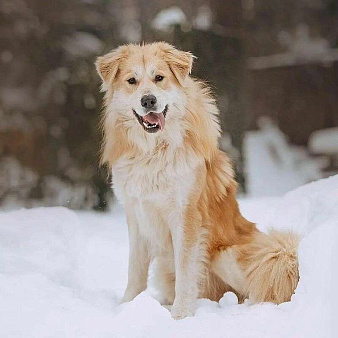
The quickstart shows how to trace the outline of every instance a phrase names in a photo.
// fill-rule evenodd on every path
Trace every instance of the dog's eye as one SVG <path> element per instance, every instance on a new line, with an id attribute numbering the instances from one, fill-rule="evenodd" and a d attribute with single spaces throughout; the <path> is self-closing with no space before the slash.
<path id="1" fill-rule="evenodd" d="M 126 81 L 130 84 L 136 84 L 136 79 L 133 77 L 129 79 Z"/>
<path id="2" fill-rule="evenodd" d="M 160 75 L 156 75 L 155 77 L 155 81 L 158 82 L 162 81 L 164 78 L 164 77 Z"/>

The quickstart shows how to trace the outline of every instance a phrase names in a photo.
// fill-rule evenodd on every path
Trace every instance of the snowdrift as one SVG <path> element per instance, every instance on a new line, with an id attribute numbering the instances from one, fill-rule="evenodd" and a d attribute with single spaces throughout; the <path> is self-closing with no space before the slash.
<path id="1" fill-rule="evenodd" d="M 334 288 L 337 284 L 338 204 L 338 176 L 330 178 L 306 185 L 287 194 L 283 198 L 242 201 L 241 208 L 245 216 L 256 222 L 263 231 L 271 226 L 280 229 L 292 229 L 302 235 L 299 251 L 300 267 L 300 281 L 291 302 L 276 305 L 265 303 L 254 305 L 245 304 L 238 305 L 235 294 L 228 293 L 218 303 L 203 299 L 199 300 L 195 317 L 177 321 L 172 320 L 169 311 L 164 308 L 147 291 L 141 294 L 132 302 L 118 306 L 126 283 L 128 252 L 127 229 L 123 213 L 118 210 L 106 215 L 91 213 L 76 213 L 64 208 L 41 208 L 0 213 L 0 337 L 188 337 L 192 334 L 196 337 L 335 337 L 333 317 L 338 314 Z"/>

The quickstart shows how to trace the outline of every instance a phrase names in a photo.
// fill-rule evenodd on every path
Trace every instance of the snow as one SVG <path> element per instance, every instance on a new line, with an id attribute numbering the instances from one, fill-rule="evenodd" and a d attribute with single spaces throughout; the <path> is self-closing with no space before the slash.
<path id="1" fill-rule="evenodd" d="M 333 154 L 337 154 L 338 156 L 338 127 L 334 128 L 330 128 L 318 130 L 313 132 L 310 137 L 309 140 L 309 147 L 312 152 L 316 153 L 332 155 Z"/>
<path id="2" fill-rule="evenodd" d="M 243 147 L 245 162 L 246 181 L 248 196 L 253 197 L 279 196 L 306 183 L 322 178 L 322 168 L 329 163 L 326 158 L 311 158 L 305 149 L 291 145 L 288 141 L 286 136 L 270 118 L 266 117 L 261 117 L 258 121 L 260 130 L 247 132 L 245 135 Z"/>
<path id="3" fill-rule="evenodd" d="M 22 165 L 16 158 L 3 156 L 0 159 L 0 200 L 2 204 L 2 207 L 13 204 L 14 200 L 17 205 L 19 200 L 21 202 L 28 199 L 30 195 L 33 188 L 36 187 L 38 180 L 38 175 L 29 168 Z"/>
<path id="4" fill-rule="evenodd" d="M 303 24 L 298 24 L 296 28 L 295 34 L 296 35 L 292 36 L 286 32 L 280 32 L 279 37 L 281 44 L 286 46 L 290 51 L 300 59 L 311 59 L 315 60 L 319 59 L 324 58 L 330 53 L 330 47 L 329 43 L 326 39 L 319 37 L 311 37 L 310 30 L 310 26 Z"/>
<path id="5" fill-rule="evenodd" d="M 210 7 L 206 5 L 203 5 L 199 7 L 197 11 L 197 15 L 193 21 L 194 27 L 197 29 L 207 31 L 208 29 L 209 31 L 212 26 L 212 12 Z"/>
<path id="6" fill-rule="evenodd" d="M 62 207 L 25 209 L 0 213 L 0 337 L 186 337 L 190 336 L 203 337 L 334 337 L 334 318 L 337 314 L 338 300 L 333 298 L 338 275 L 337 270 L 338 208 L 338 175 L 328 179 L 309 184 L 278 198 L 241 200 L 241 209 L 246 217 L 259 223 L 260 229 L 264 230 L 271 226 L 298 231 L 303 236 L 299 248 L 300 272 L 300 282 L 292 301 L 278 306 L 268 303 L 252 305 L 245 303 L 238 306 L 236 296 L 231 293 L 226 294 L 219 303 L 204 299 L 199 300 L 195 316 L 179 321 L 171 319 L 170 313 L 153 298 L 150 291 L 143 292 L 130 303 L 118 305 L 127 281 L 128 239 L 124 213 L 118 207 L 108 214 L 85 212 L 74 212 Z"/>
<path id="7" fill-rule="evenodd" d="M 329 42 L 323 38 L 315 38 L 310 36 L 310 29 L 307 25 L 299 24 L 294 35 L 289 34 L 288 32 L 282 31 L 279 34 L 279 41 L 282 46 L 286 47 L 287 51 L 283 53 L 265 56 L 249 57 L 247 65 L 249 69 L 261 69 L 274 68 L 298 65 L 303 65 L 317 63 L 327 66 L 338 60 L 338 48 L 330 48 Z"/>
<path id="8" fill-rule="evenodd" d="M 152 25 L 154 29 L 167 32 L 175 25 L 185 25 L 187 24 L 187 20 L 185 15 L 181 8 L 177 7 L 178 6 L 174 6 L 162 10 L 157 14 L 152 22 Z"/>
<path id="9" fill-rule="evenodd" d="M 66 206 L 73 209 L 91 210 L 98 202 L 98 198 L 97 193 L 93 187 L 87 182 L 83 180 L 85 173 L 82 169 L 81 173 L 78 168 L 67 161 L 69 154 L 61 151 L 58 152 L 59 157 L 59 166 L 61 169 L 62 163 L 68 168 L 64 170 L 68 177 L 77 179 L 79 183 L 72 184 L 55 176 L 48 175 L 41 180 L 41 185 L 44 195 L 43 199 L 32 198 L 32 192 L 36 187 L 38 180 L 38 175 L 29 168 L 22 165 L 17 159 L 10 157 L 4 157 L 0 159 L 0 201 L 2 209 L 7 210 L 12 209 L 13 204 L 17 207 L 24 206 L 49 206 L 53 205 Z"/>
<path id="10" fill-rule="evenodd" d="M 102 41 L 94 35 L 90 33 L 86 32 L 75 32 L 72 37 L 68 37 L 64 40 L 63 45 L 64 49 L 71 55 L 77 57 L 82 56 L 80 57 L 93 55 L 100 53 L 103 47 Z"/>

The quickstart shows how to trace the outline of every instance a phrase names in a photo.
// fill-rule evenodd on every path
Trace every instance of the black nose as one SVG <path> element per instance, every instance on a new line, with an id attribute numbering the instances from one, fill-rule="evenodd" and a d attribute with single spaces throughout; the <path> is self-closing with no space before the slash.
<path id="1" fill-rule="evenodd" d="M 142 107 L 150 109 L 148 108 L 153 108 L 157 101 L 156 97 L 153 95 L 144 95 L 141 99 L 141 103 Z"/>

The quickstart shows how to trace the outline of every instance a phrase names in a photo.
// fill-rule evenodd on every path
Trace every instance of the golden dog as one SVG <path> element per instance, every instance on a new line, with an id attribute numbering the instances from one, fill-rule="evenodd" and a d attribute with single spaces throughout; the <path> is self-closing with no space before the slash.
<path id="1" fill-rule="evenodd" d="M 102 162 L 108 164 L 112 172 L 114 191 L 119 200 L 125 205 L 130 241 L 128 284 L 123 298 L 124 302 L 130 301 L 147 287 L 149 267 L 152 263 L 155 284 L 160 292 L 162 304 L 171 305 L 172 318 L 178 319 L 193 315 L 196 299 L 202 297 L 219 300 L 225 292 L 230 290 L 236 293 L 241 301 L 246 297 L 253 302 L 269 301 L 279 303 L 290 300 L 299 280 L 297 255 L 298 237 L 294 234 L 273 231 L 267 234 L 261 232 L 241 215 L 236 199 L 236 184 L 232 167 L 227 155 L 218 148 L 220 130 L 217 107 L 208 87 L 190 76 L 194 57 L 191 53 L 178 50 L 164 42 L 150 44 L 122 46 L 97 59 L 96 68 L 103 81 L 101 89 L 105 92 L 103 122 L 104 140 L 102 150 Z"/>

